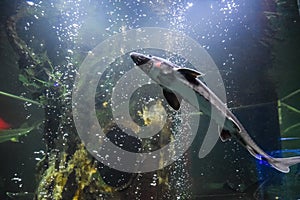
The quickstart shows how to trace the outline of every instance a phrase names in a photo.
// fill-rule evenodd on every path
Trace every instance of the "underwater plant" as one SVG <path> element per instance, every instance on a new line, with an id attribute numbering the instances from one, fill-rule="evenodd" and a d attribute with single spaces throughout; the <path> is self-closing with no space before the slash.
<path id="1" fill-rule="evenodd" d="M 38 128 L 41 123 L 37 123 L 36 125 L 28 126 L 27 122 L 26 124 L 25 122 L 24 124 L 19 127 L 21 128 L 8 129 L 4 130 L 0 130 L 0 143 L 6 142 L 7 141 L 18 142 L 20 137 L 25 136 L 26 136 L 32 131 L 35 129 L 39 129 Z"/>
<path id="2" fill-rule="evenodd" d="M 174 166 L 152 173 L 138 175 L 116 171 L 100 163 L 88 153 L 77 133 L 72 117 L 71 94 L 76 71 L 83 59 L 89 52 L 81 49 L 91 49 L 77 39 L 80 33 L 81 22 L 78 17 L 81 13 L 86 2 L 76 5 L 77 13 L 69 11 L 74 9 L 73 3 L 58 2 L 54 3 L 46 1 L 37 3 L 29 1 L 16 3 L 15 12 L 8 17 L 6 25 L 7 36 L 11 46 L 18 57 L 18 65 L 20 72 L 18 79 L 26 89 L 31 98 L 26 98 L 20 95 L 14 95 L 0 90 L 0 94 L 8 97 L 39 106 L 45 110 L 45 115 L 43 120 L 34 124 L 8 130 L 0 131 L 0 142 L 15 140 L 28 134 L 33 130 L 43 126 L 42 135 L 46 146 L 45 155 L 37 165 L 37 189 L 32 193 L 35 199 L 124 199 L 136 196 L 137 188 L 141 186 L 147 188 L 147 192 L 138 190 L 140 194 L 147 196 L 159 196 L 156 189 L 167 191 L 163 195 L 175 196 L 173 191 L 176 186 L 176 178 L 169 178 L 174 171 Z M 96 96 L 97 116 L 107 131 L 108 137 L 111 135 L 122 134 L 116 127 L 115 122 L 110 120 L 109 103 L 109 96 L 103 96 L 101 89 Z M 136 118 L 146 123 L 153 123 L 151 112 L 143 107 L 143 113 L 138 114 L 136 110 L 132 110 L 135 114 Z M 108 71 L 108 79 L 98 83 L 105 85 L 105 89 L 112 89 L 112 82 L 117 80 L 118 74 Z M 159 148 L 161 144 L 143 140 L 142 146 L 144 150 Z M 159 141 L 170 140 L 170 130 L 165 129 Z M 63 21 L 68 17 L 71 21 Z M 150 184 L 154 185 L 150 188 L 146 186 Z M 125 126 L 131 124 L 124 122 Z M 187 196 L 189 192 L 183 191 Z M 15 196 L 11 192 L 9 196 Z M 69 17 L 70 13 L 75 16 Z M 147 112 L 147 119 L 144 117 Z"/>
<path id="3" fill-rule="evenodd" d="M 42 122 L 37 122 L 36 124 L 30 125 L 29 126 L 26 122 L 23 124 L 18 128 L 11 128 L 10 126 L 6 126 L 6 128 L 2 129 L 0 129 L 0 143 L 7 142 L 7 141 L 18 142 L 20 137 L 25 136 L 26 136 L 31 132 L 36 129 L 38 129 Z M 42 105 L 38 102 L 34 101 L 30 99 L 15 95 L 0 91 L 0 95 L 2 95 L 16 99 L 34 104 L 38 105 Z"/>
<path id="4" fill-rule="evenodd" d="M 19 58 L 18 63 L 20 71 L 19 80 L 31 95 L 31 99 L 1 91 L 0 95 L 4 95 L 15 99 L 37 105 L 45 110 L 45 116 L 43 120 L 32 125 L 24 125 L 19 128 L 8 129 L 0 132 L 0 142 L 11 141 L 16 141 L 19 137 L 27 135 L 33 130 L 39 127 L 44 127 L 42 131 L 43 139 L 46 145 L 46 153 L 43 159 L 38 163 L 37 170 L 37 179 L 38 185 L 34 194 L 34 199 L 72 199 L 96 199 L 100 196 L 105 196 L 109 197 L 116 196 L 114 189 L 107 185 L 99 174 L 97 167 L 97 162 L 88 154 L 77 135 L 72 119 L 72 111 L 70 97 L 76 66 L 86 54 L 85 52 L 72 50 L 74 47 L 74 40 L 69 40 L 70 34 L 74 34 L 74 29 L 67 33 L 63 33 L 65 30 L 56 31 L 53 27 L 60 23 L 62 15 L 61 9 L 67 10 L 74 7 L 71 3 L 67 5 L 57 2 L 54 7 L 51 2 L 41 2 L 36 4 L 30 1 L 26 1 L 15 4 L 15 12 L 9 16 L 6 25 L 7 37 L 14 51 Z"/>

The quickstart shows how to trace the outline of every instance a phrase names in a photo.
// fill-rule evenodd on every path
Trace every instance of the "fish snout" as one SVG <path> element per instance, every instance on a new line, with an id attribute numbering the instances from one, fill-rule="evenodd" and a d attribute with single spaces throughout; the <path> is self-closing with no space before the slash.
<path id="1" fill-rule="evenodd" d="M 129 54 L 131 55 L 130 56 L 135 64 L 138 66 L 145 64 L 151 60 L 152 59 L 142 54 L 134 52 L 133 52 Z"/>

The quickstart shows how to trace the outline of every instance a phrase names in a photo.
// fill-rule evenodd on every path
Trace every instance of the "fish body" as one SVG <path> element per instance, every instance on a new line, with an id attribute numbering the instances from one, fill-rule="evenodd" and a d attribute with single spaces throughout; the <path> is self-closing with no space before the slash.
<path id="1" fill-rule="evenodd" d="M 236 117 L 218 97 L 215 93 L 208 88 L 198 77 L 203 75 L 201 73 L 192 69 L 180 67 L 173 63 L 160 57 L 152 56 L 148 56 L 138 53 L 133 52 L 130 55 L 135 64 L 146 73 L 146 74 L 163 88 L 163 93 L 168 103 L 173 109 L 178 110 L 180 107 L 181 99 L 184 99 L 196 108 L 198 108 L 205 114 L 212 117 L 215 122 L 219 125 L 220 140 L 225 141 L 233 137 L 241 144 L 257 159 L 267 161 L 271 166 L 280 171 L 286 173 L 290 171 L 289 167 L 298 163 L 300 163 L 300 156 L 285 158 L 273 158 L 261 149 L 252 139 L 246 130 Z M 213 108 L 216 114 L 213 117 L 210 113 Z"/>

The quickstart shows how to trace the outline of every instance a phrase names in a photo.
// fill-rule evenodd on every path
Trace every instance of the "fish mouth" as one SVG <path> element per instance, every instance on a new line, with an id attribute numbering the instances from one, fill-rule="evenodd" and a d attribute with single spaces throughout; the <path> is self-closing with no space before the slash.
<path id="1" fill-rule="evenodd" d="M 151 60 L 152 59 L 142 54 L 134 52 L 133 52 L 129 54 L 131 55 L 130 56 L 135 64 L 138 66 L 145 64 Z"/>

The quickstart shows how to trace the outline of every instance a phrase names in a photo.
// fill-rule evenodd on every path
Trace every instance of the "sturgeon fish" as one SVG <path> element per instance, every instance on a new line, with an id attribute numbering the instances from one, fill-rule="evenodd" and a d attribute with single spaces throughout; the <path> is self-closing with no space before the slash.
<path id="1" fill-rule="evenodd" d="M 267 162 L 274 168 L 284 173 L 288 173 L 290 170 L 290 166 L 300 163 L 300 156 L 284 158 L 276 158 L 272 157 L 262 150 L 252 139 L 246 130 L 237 118 L 217 96 L 214 92 L 209 89 L 199 78 L 202 74 L 196 70 L 180 67 L 173 63 L 165 59 L 154 56 L 147 56 L 133 51 L 130 56 L 134 63 L 153 80 L 162 87 L 164 96 L 171 107 L 175 110 L 179 110 L 181 101 L 182 98 L 191 104 L 191 105 L 200 109 L 205 114 L 212 117 L 211 113 L 211 109 L 215 110 L 217 114 L 212 119 L 222 128 L 219 128 L 220 139 L 224 142 L 233 137 L 242 145 L 256 158 Z M 193 93 L 196 98 L 194 98 L 187 92 L 188 90 L 193 91 Z"/>

